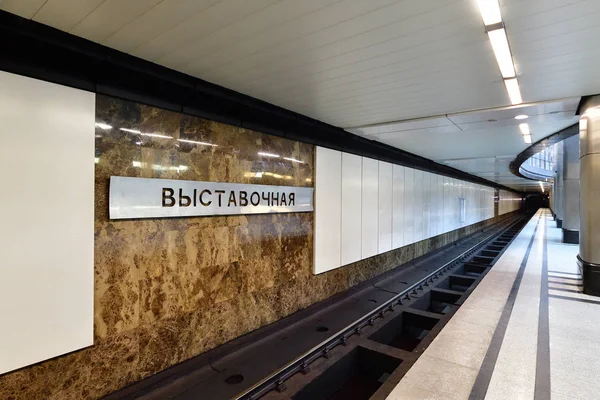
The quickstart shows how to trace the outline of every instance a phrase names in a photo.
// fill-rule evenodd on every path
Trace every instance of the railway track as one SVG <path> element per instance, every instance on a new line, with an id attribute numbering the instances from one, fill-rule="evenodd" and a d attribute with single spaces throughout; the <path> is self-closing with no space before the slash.
<path id="1" fill-rule="evenodd" d="M 325 340 L 234 397 L 237 400 L 256 400 L 261 398 L 276 399 L 293 397 L 294 399 L 315 398 L 315 393 L 320 393 L 319 398 L 328 399 L 338 398 L 335 394 L 335 390 L 344 390 L 343 387 L 337 388 L 329 384 L 319 385 L 319 375 L 327 376 L 327 370 L 334 371 L 337 360 L 327 361 L 340 345 L 345 347 L 351 342 L 357 346 L 361 346 L 356 340 L 364 342 L 364 332 L 369 335 L 367 340 L 378 342 L 400 349 L 392 355 L 399 359 L 398 365 L 403 364 L 394 375 L 396 379 L 402 376 L 431 341 L 494 264 L 531 217 L 528 215 L 520 217 L 467 248 L 458 255 L 407 287 L 360 318 L 354 321 Z M 378 382 L 369 383 L 375 392 L 368 391 L 362 398 L 384 398 L 380 387 L 384 385 L 380 378 Z M 328 372 L 336 375 L 335 381 L 345 384 L 356 377 L 339 377 L 340 373 Z M 316 364 L 320 364 L 318 375 L 311 371 L 311 367 Z M 383 372 L 383 377 L 393 376 L 393 370 Z M 328 387 L 324 391 L 310 385 Z M 361 391 L 354 387 L 354 395 Z M 294 382 L 289 389 L 287 383 L 292 381 Z M 402 332 L 394 335 L 393 330 Z M 350 353 L 342 350 L 343 354 Z"/>

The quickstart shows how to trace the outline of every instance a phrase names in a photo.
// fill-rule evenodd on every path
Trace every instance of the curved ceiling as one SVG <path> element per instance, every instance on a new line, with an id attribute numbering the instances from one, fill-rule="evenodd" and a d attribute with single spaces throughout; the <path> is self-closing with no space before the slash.
<path id="1" fill-rule="evenodd" d="M 3 0 L 0 8 L 142 58 L 215 83 L 343 128 L 371 127 L 396 121 L 411 125 L 417 117 L 432 126 L 394 134 L 376 135 L 372 138 L 519 189 L 528 188 L 525 183 L 512 180 L 506 163 L 522 150 L 524 144 L 503 108 L 510 104 L 475 0 L 166 0 Z M 579 96 L 600 93 L 600 77 L 595 67 L 600 60 L 600 49 L 591 39 L 599 35 L 600 0 L 500 0 L 501 9 L 524 103 L 549 102 L 566 111 L 531 124 L 534 141 L 573 123 L 572 109 Z M 495 119 L 503 123 L 487 125 L 486 119 Z M 487 116 L 483 121 L 469 120 Z"/>

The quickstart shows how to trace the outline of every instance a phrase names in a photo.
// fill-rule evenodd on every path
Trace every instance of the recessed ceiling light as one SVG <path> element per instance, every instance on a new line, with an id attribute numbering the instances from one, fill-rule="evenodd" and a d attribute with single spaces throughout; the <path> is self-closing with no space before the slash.
<path id="1" fill-rule="evenodd" d="M 514 78 L 510 79 L 505 79 L 504 81 L 510 100 L 513 105 L 517 105 L 522 103 L 522 99 L 518 82 L 517 78 Z"/>
<path id="2" fill-rule="evenodd" d="M 503 78 L 515 78 L 515 71 L 511 53 L 505 29 L 501 28 L 492 31 L 488 31 L 488 35 L 491 42 L 494 53 Z"/>
<path id="3" fill-rule="evenodd" d="M 497 0 L 478 0 L 478 5 L 485 25 L 490 25 L 502 22 L 501 14 L 499 5 Z"/>
<path id="4" fill-rule="evenodd" d="M 521 120 L 529 118 L 529 116 L 524 114 L 520 114 L 522 115 L 518 115 L 514 117 L 514 119 L 519 120 Z"/>

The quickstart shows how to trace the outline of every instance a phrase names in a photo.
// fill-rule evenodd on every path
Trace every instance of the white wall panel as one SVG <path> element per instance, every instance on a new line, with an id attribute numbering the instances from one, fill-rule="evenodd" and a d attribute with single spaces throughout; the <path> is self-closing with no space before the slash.
<path id="1" fill-rule="evenodd" d="M 398 165 L 393 165 L 393 209 L 392 248 L 398 248 L 404 245 L 404 180 L 405 168 Z"/>
<path id="2" fill-rule="evenodd" d="M 451 215 L 450 203 L 451 191 L 450 178 L 445 176 L 443 178 L 443 188 L 444 208 L 443 223 L 444 227 L 443 228 L 443 232 L 445 233 L 451 230 Z"/>
<path id="3" fill-rule="evenodd" d="M 483 186 L 423 171 L 318 147 L 317 152 L 315 197 L 315 273 L 320 273 L 379 254 L 474 223 L 493 216 L 493 189 Z M 465 222 L 460 223 L 460 197 L 466 200 Z M 512 206 L 507 194 L 503 193 L 505 198 L 502 210 Z"/>
<path id="4" fill-rule="evenodd" d="M 419 170 L 415 170 L 414 177 L 414 242 L 420 241 L 424 238 L 423 235 L 423 171 Z"/>
<path id="5" fill-rule="evenodd" d="M 404 245 L 414 243 L 414 182 L 415 176 L 414 174 L 415 170 L 411 168 L 405 167 L 405 181 L 404 188 L 405 192 L 404 203 L 405 208 L 404 213 Z"/>
<path id="6" fill-rule="evenodd" d="M 315 233 L 314 256 L 314 272 L 317 274 L 337 268 L 341 265 L 341 209 L 342 203 L 341 198 L 342 192 L 341 183 L 342 179 L 341 152 L 320 147 L 316 147 L 315 177 Z"/>
<path id="7" fill-rule="evenodd" d="M 431 202 L 430 203 L 430 225 L 431 237 L 435 236 L 439 234 L 439 221 L 440 201 L 442 197 L 439 192 L 438 187 L 438 183 L 439 175 L 435 174 L 431 174 L 430 181 Z"/>
<path id="8" fill-rule="evenodd" d="M 2 188 L 0 199 L 0 253 L 2 257 L 0 269 L 0 374 L 73 351 L 93 344 L 94 260 L 94 184 L 95 96 L 91 93 L 3 72 L 0 72 L 0 119 L 3 127 L 0 131 L 0 184 Z"/>
<path id="9" fill-rule="evenodd" d="M 378 209 L 379 215 L 378 227 L 379 233 L 379 238 L 378 253 L 380 254 L 392 250 L 392 234 L 393 192 L 393 169 L 392 164 L 380 161 L 379 162 L 379 200 L 379 205 Z"/>
<path id="10" fill-rule="evenodd" d="M 378 210 L 379 174 L 378 170 L 379 162 L 373 159 L 363 157 L 362 170 L 363 170 L 362 177 L 362 255 L 363 259 L 378 254 L 378 244 L 379 240 L 378 221 L 379 214 Z"/>
<path id="11" fill-rule="evenodd" d="M 362 203 L 362 157 L 346 153 L 342 153 L 342 174 L 341 199 L 342 203 L 341 214 L 341 264 L 344 265 L 361 260 L 362 232 L 361 201 Z"/>
<path id="12" fill-rule="evenodd" d="M 431 174 L 428 172 L 423 172 L 423 196 L 422 200 L 423 206 L 423 211 L 422 215 L 423 221 L 423 239 L 432 237 L 430 225 L 431 224 L 430 220 L 431 216 Z"/>

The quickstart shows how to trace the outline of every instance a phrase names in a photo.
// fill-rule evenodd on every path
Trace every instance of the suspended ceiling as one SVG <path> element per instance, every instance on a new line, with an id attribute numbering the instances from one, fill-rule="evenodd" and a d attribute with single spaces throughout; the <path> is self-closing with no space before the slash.
<path id="1" fill-rule="evenodd" d="M 506 106 L 510 104 L 475 0 L 180 0 L 5 0 L 0 3 L 2 9 L 235 90 L 334 125 L 349 128 Z M 571 98 L 600 92 L 600 76 L 595 67 L 600 60 L 600 49 L 593 40 L 600 32 L 600 0 L 500 0 L 502 12 L 525 103 Z M 385 140 L 394 146 L 470 171 L 477 162 L 464 161 L 514 156 L 523 143 L 513 126 L 483 126 L 479 129 L 456 130 L 448 126 L 446 135 L 436 131 L 436 141 L 464 147 L 466 152 L 452 151 L 434 143 L 415 144 L 414 135 L 386 135 Z M 549 134 L 562 123 L 542 123 L 532 131 L 535 140 Z M 489 179 L 511 178 L 497 160 L 500 175 Z M 515 142 L 510 147 L 504 140 Z"/>
<path id="2" fill-rule="evenodd" d="M 530 105 L 508 107 L 494 110 L 452 114 L 431 118 L 414 120 L 350 129 L 352 133 L 412 152 L 492 181 L 521 190 L 539 191 L 539 182 L 517 177 L 509 171 L 509 164 L 517 155 L 528 147 L 519 128 L 519 124 L 527 123 L 530 129 L 533 143 L 576 123 L 579 119 L 575 114 L 580 98 L 573 98 L 563 100 Z M 524 120 L 517 120 L 513 117 L 524 114 L 530 117 Z"/>

